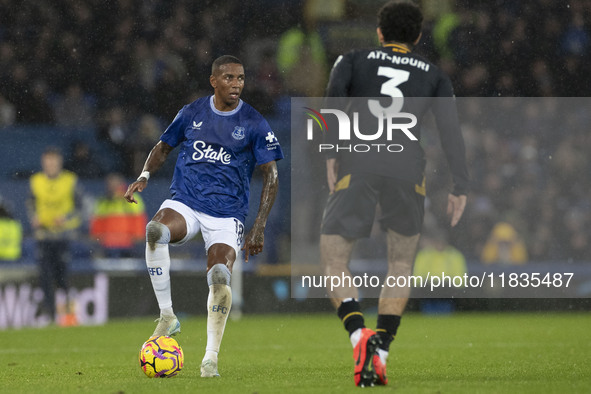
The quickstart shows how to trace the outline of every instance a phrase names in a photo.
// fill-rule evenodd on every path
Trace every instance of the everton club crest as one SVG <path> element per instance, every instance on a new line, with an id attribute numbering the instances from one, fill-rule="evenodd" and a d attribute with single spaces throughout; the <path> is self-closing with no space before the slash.
<path id="1" fill-rule="evenodd" d="M 242 140 L 245 136 L 245 127 L 236 126 L 233 131 L 232 133 L 232 137 L 237 140 Z"/>

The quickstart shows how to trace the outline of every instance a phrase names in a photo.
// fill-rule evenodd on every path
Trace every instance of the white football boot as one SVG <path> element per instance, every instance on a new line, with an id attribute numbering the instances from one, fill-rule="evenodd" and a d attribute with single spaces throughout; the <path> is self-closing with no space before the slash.
<path id="1" fill-rule="evenodd" d="M 181 331 L 180 323 L 175 315 L 171 316 L 161 316 L 155 320 L 158 324 L 152 336 L 171 336 L 175 335 Z"/>
<path id="2" fill-rule="evenodd" d="M 220 377 L 220 374 L 218 373 L 217 366 L 217 362 L 216 362 L 212 360 L 204 360 L 202 363 L 200 368 L 201 372 L 201 377 Z"/>

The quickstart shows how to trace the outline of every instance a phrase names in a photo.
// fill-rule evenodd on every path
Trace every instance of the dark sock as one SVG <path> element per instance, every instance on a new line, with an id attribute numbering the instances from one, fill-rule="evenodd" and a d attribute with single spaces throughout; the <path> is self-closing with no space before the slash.
<path id="1" fill-rule="evenodd" d="M 380 348 L 384 350 L 389 351 L 389 347 L 395 336 L 401 320 L 401 316 L 395 315 L 385 315 L 379 314 L 377 321 L 377 327 L 376 331 L 382 341 Z"/>
<path id="2" fill-rule="evenodd" d="M 360 304 L 355 300 L 351 300 L 353 301 L 342 302 L 337 310 L 337 314 L 343 323 L 345 328 L 349 332 L 349 336 L 358 329 L 361 328 L 365 328 L 364 320 L 363 315 L 360 308 Z"/>

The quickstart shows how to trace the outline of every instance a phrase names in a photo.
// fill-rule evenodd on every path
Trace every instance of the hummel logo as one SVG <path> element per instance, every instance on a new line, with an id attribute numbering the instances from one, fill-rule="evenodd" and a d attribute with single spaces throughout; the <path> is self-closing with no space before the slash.
<path id="1" fill-rule="evenodd" d="M 201 121 L 198 123 L 197 124 L 194 120 L 193 122 L 193 124 L 192 128 L 195 129 L 200 129 L 201 125 L 202 125 L 203 121 Z"/>

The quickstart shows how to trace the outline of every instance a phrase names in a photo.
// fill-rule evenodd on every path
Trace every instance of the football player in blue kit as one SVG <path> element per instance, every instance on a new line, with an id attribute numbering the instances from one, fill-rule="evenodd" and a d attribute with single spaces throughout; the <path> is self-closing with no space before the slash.
<path id="1" fill-rule="evenodd" d="M 218 377 L 218 354 L 232 299 L 230 281 L 233 264 L 242 246 L 246 261 L 263 250 L 265 226 L 278 189 L 277 161 L 284 157 L 278 141 L 266 120 L 252 107 L 240 99 L 245 77 L 243 65 L 239 59 L 225 54 L 213 62 L 210 83 L 214 91 L 213 95 L 200 98 L 182 108 L 149 154 L 139 178 L 128 187 L 125 197 L 128 202 L 135 203 L 134 192 L 141 192 L 147 187 L 150 176 L 160 168 L 171 151 L 178 146 L 179 152 L 170 189 L 172 197 L 164 201 L 159 210 L 146 227 L 146 262 L 160 310 L 160 317 L 153 336 L 166 335 L 170 336 L 180 332 L 180 324 L 173 311 L 171 293 L 169 244 L 182 245 L 201 231 L 207 253 L 207 281 L 209 286 L 206 352 L 201 365 L 201 377 Z M 248 210 L 250 180 L 256 164 L 262 170 L 263 184 L 258 212 L 251 230 L 244 237 L 244 223 Z"/>

